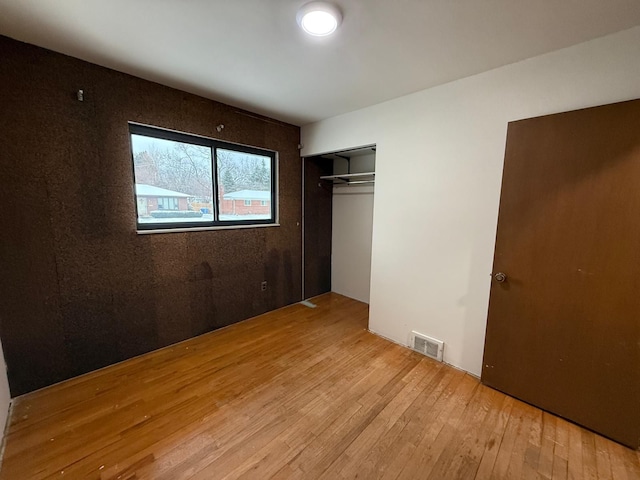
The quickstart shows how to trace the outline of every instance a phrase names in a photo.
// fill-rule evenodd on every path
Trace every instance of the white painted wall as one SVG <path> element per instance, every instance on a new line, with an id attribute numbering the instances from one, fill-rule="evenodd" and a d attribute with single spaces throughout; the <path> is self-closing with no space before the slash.
<path id="1" fill-rule="evenodd" d="M 10 394 L 3 352 L 1 342 L 0 345 L 0 443 L 1 445 L 4 433 L 4 429 L 8 418 L 9 407 L 11 399 Z"/>
<path id="2" fill-rule="evenodd" d="M 374 187 L 353 187 L 334 187 L 333 198 L 332 225 L 332 291 L 369 304 L 370 294 L 371 260 L 373 219 Z"/>
<path id="3" fill-rule="evenodd" d="M 507 122 L 515 120 L 636 98 L 640 97 L 640 26 L 629 30 L 521 62 L 303 127 L 302 132 L 303 156 L 377 143 L 370 311 L 370 330 L 398 342 L 405 344 L 412 329 L 445 341 L 445 361 L 477 375 L 481 373 L 481 367 Z"/>
<path id="4" fill-rule="evenodd" d="M 338 186 L 333 188 L 332 225 L 332 291 L 369 304 L 370 291 L 374 186 L 358 186 L 342 187 Z M 375 172 L 375 154 L 352 157 L 350 164 L 351 173 Z M 334 163 L 334 174 L 347 173 L 347 162 L 336 159 Z"/>

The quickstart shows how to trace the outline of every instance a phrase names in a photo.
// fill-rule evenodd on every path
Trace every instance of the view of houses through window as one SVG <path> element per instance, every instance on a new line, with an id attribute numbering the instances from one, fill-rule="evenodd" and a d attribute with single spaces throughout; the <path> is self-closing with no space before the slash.
<path id="1" fill-rule="evenodd" d="M 232 150 L 216 148 L 219 185 L 218 189 L 220 220 L 232 220 L 239 216 L 245 219 L 268 219 L 271 215 L 271 177 L 270 158 L 265 156 L 249 154 Z M 266 201 L 265 205 L 260 203 Z"/>
<path id="2" fill-rule="evenodd" d="M 234 224 L 271 223 L 275 221 L 275 188 L 274 184 L 275 152 L 265 151 L 251 147 L 232 145 L 225 142 L 131 124 L 130 128 L 134 173 L 138 228 L 145 229 Z"/>

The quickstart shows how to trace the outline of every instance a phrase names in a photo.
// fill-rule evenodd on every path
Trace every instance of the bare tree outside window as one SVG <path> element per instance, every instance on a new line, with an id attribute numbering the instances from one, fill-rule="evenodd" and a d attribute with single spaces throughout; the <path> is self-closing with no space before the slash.
<path id="1" fill-rule="evenodd" d="M 138 223 L 152 223 L 186 221 L 213 221 L 211 201 L 213 197 L 212 168 L 211 148 L 203 146 L 133 134 L 131 135 L 138 210 Z"/>

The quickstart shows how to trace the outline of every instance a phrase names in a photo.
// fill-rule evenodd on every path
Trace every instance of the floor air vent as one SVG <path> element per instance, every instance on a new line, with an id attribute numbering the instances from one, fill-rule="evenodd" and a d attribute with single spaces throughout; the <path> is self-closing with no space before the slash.
<path id="1" fill-rule="evenodd" d="M 443 361 L 443 352 L 444 344 L 443 342 L 421 334 L 412 330 L 411 334 L 410 345 L 412 349 L 427 356 L 439 361 Z"/>

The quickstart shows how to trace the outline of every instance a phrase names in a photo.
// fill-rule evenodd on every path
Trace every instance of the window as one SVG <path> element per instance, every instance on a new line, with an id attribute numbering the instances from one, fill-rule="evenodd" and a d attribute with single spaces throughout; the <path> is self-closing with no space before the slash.
<path id="1" fill-rule="evenodd" d="M 130 132 L 134 175 L 138 230 L 148 230 L 246 225 L 272 224 L 276 222 L 276 152 L 252 147 L 236 145 L 212 139 L 130 123 Z"/>
<path id="2" fill-rule="evenodd" d="M 179 210 L 179 208 L 178 199 L 173 197 L 159 197 L 158 200 L 158 209 L 165 210 Z"/>

